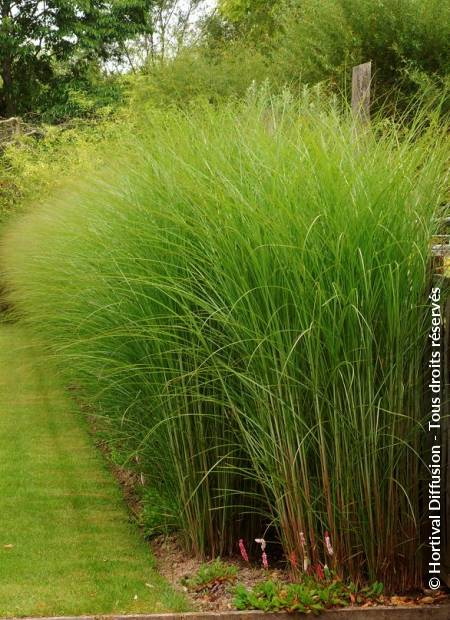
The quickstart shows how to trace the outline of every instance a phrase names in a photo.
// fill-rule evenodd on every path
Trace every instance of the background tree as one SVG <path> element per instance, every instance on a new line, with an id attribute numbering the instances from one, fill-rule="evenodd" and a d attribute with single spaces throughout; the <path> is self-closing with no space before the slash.
<path id="1" fill-rule="evenodd" d="M 79 77 L 86 71 L 92 71 L 94 65 L 100 66 L 110 59 L 119 59 L 125 54 L 125 41 L 151 30 L 150 9 L 153 0 L 116 0 L 109 2 L 101 0 L 0 0 L 0 74 L 1 78 L 0 99 L 0 115 L 9 116 L 33 110 L 33 104 L 44 86 L 52 82 L 64 65 L 66 74 L 71 71 Z"/>
<path id="2" fill-rule="evenodd" d="M 147 68 L 151 66 L 162 64 L 167 60 L 173 59 L 188 46 L 192 46 L 200 34 L 198 26 L 200 21 L 213 12 L 213 0 L 153 0 L 148 18 L 148 22 L 152 24 L 151 28 L 136 38 L 128 41 L 126 47 L 126 57 L 130 69 L 134 72 L 142 68 Z"/>
<path id="3" fill-rule="evenodd" d="M 286 10 L 286 0 L 220 0 L 218 5 L 219 13 L 224 19 L 228 23 L 233 25 L 237 36 L 245 36 L 255 41 L 262 45 L 269 43 L 279 24 L 280 15 Z"/>

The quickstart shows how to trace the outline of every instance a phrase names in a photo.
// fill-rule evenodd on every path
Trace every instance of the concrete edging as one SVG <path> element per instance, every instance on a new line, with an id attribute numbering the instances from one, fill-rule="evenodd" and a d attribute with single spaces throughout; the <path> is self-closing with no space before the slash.
<path id="1" fill-rule="evenodd" d="M 118 615 L 70 616 L 33 618 L 22 618 L 19 620 L 291 620 L 304 620 L 307 615 L 299 613 L 249 611 L 229 611 L 225 612 L 196 612 Z M 317 617 L 326 616 L 333 616 L 333 620 L 450 620 L 450 604 L 434 605 L 394 607 L 380 606 L 369 608 L 354 607 L 329 610 L 323 612 Z M 307 617 L 312 617 L 309 613 Z"/>

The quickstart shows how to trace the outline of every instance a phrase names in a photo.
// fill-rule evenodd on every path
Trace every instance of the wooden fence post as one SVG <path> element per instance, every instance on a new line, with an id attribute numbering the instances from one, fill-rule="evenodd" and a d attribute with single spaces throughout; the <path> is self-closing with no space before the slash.
<path id="1" fill-rule="evenodd" d="M 364 124 L 368 124 L 370 121 L 370 97 L 371 75 L 371 61 L 370 61 L 354 67 L 352 73 L 352 109 L 355 119 Z"/>

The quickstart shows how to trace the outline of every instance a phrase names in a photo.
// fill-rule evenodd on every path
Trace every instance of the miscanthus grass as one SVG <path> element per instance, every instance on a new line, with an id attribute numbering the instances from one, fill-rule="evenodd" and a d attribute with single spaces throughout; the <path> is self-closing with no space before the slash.
<path id="1" fill-rule="evenodd" d="M 49 354 L 59 358 L 62 371 L 110 424 L 111 441 L 131 459 L 138 455 L 154 493 L 151 508 L 164 519 L 180 530 L 189 549 L 200 555 L 236 552 L 239 539 L 275 538 L 300 569 L 319 562 L 357 581 L 377 579 L 400 591 L 420 582 L 420 478 L 425 470 L 420 458 L 423 419 L 423 357 L 428 326 L 429 244 L 442 201 L 444 144 L 439 127 L 429 119 L 418 119 L 412 129 L 376 123 L 364 133 L 356 131 L 350 119 L 333 108 L 281 98 L 275 101 L 255 101 L 213 109 L 207 107 L 181 112 L 151 112 L 143 119 L 141 135 L 128 140 L 119 155 L 112 156 L 109 167 L 78 183 L 11 227 L 3 243 L 3 265 L 12 300 L 21 318 L 47 342 Z"/>

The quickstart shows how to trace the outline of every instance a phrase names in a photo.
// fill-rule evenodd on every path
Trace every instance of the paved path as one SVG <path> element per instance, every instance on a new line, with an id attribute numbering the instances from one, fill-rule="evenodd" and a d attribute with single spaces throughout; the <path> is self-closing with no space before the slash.
<path id="1" fill-rule="evenodd" d="M 49 367 L 27 344 L 25 336 L 17 327 L 0 325 L 0 617 L 18 615 L 47 615 L 179 611 L 185 610 L 185 604 L 153 570 L 150 552 L 129 520 L 119 489 L 89 437 L 84 420 L 57 384 Z"/>

